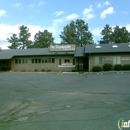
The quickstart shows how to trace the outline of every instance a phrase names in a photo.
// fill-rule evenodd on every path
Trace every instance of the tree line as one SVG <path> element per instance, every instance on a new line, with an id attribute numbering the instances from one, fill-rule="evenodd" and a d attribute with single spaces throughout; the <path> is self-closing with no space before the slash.
<path id="1" fill-rule="evenodd" d="M 54 44 L 54 38 L 52 33 L 47 30 L 42 31 L 44 32 L 39 31 L 39 32 L 35 34 L 34 38 L 34 42 L 30 40 L 31 34 L 29 31 L 29 27 L 23 25 L 19 27 L 20 33 L 18 34 L 11 34 L 13 35 L 9 37 L 11 38 L 7 38 L 8 41 L 11 45 L 7 47 L 11 49 L 16 49 L 35 48 L 42 48 L 47 47 L 52 44 Z M 88 23 L 85 23 L 85 21 L 80 19 L 75 20 L 77 21 L 73 21 L 73 20 L 63 28 L 63 30 L 60 35 L 59 35 L 61 39 L 61 43 L 74 44 L 76 44 L 76 46 L 83 46 L 87 44 L 94 44 L 93 36 L 91 32 L 89 30 Z M 110 27 L 110 25 L 106 24 L 104 28 L 102 30 L 100 34 L 102 35 L 101 42 L 102 40 L 105 44 L 116 43 L 126 43 L 130 42 L 130 32 L 124 27 L 114 26 L 116 27 Z"/>

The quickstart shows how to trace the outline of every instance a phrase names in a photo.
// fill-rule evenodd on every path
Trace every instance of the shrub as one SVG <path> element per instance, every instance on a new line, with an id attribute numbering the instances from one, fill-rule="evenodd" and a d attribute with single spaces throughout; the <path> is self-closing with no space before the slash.
<path id="1" fill-rule="evenodd" d="M 42 68 L 41 72 L 45 72 L 44 68 L 43 70 Z"/>
<path id="2" fill-rule="evenodd" d="M 9 67 L 4 67 L 3 66 L 2 71 L 8 71 L 12 69 Z"/>
<path id="3" fill-rule="evenodd" d="M 83 71 L 79 71 L 79 74 L 83 74 L 85 72 Z"/>
<path id="4" fill-rule="evenodd" d="M 123 66 L 123 70 L 130 70 L 130 64 L 127 64 Z"/>
<path id="5" fill-rule="evenodd" d="M 25 69 L 22 69 L 21 72 L 25 72 Z"/>
<path id="6" fill-rule="evenodd" d="M 124 67 L 120 64 L 116 64 L 115 66 L 114 64 L 114 70 L 122 70 L 123 68 Z"/>
<path id="7" fill-rule="evenodd" d="M 76 70 L 72 70 L 72 72 L 76 72 Z"/>
<path id="8" fill-rule="evenodd" d="M 51 72 L 51 70 L 47 70 L 47 72 Z"/>
<path id="9" fill-rule="evenodd" d="M 38 72 L 38 69 L 35 69 L 35 72 Z"/>
<path id="10" fill-rule="evenodd" d="M 113 64 L 107 63 L 103 65 L 103 69 L 104 71 L 108 71 L 112 70 L 113 66 L 111 65 Z"/>
<path id="11" fill-rule="evenodd" d="M 93 72 L 100 72 L 102 70 L 100 66 L 94 66 L 92 69 Z"/>

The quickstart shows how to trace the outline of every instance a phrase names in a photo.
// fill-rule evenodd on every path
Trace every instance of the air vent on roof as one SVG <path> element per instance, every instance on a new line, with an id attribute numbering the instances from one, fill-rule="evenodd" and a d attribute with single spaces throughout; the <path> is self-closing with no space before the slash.
<path id="1" fill-rule="evenodd" d="M 95 46 L 95 48 L 101 48 L 101 46 Z"/>
<path id="2" fill-rule="evenodd" d="M 127 46 L 130 47 L 130 45 Z"/>
<path id="3" fill-rule="evenodd" d="M 115 48 L 119 47 L 116 45 L 111 46 L 114 48 Z"/>

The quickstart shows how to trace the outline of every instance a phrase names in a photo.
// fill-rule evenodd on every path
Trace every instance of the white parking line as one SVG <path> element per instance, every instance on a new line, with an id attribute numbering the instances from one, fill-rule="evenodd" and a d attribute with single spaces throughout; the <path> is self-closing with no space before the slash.
<path id="1" fill-rule="evenodd" d="M 97 73 L 97 75 L 102 75 L 104 73 L 100 72 L 102 73 Z"/>
<path id="2" fill-rule="evenodd" d="M 117 72 L 117 74 L 124 74 L 124 72 Z"/>
<path id="3" fill-rule="evenodd" d="M 64 73 L 57 73 L 57 75 L 62 75 Z"/>

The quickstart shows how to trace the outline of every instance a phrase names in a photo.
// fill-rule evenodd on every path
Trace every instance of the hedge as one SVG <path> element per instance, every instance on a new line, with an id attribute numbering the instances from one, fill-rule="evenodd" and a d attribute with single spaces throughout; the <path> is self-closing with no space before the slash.
<path id="1" fill-rule="evenodd" d="M 114 64 L 114 70 L 122 70 L 123 68 L 124 67 L 120 64 L 116 64 L 115 66 Z"/>
<path id="2" fill-rule="evenodd" d="M 102 70 L 100 66 L 93 66 L 92 71 L 95 72 L 100 72 Z"/>
<path id="3" fill-rule="evenodd" d="M 112 64 L 108 63 L 107 63 L 103 65 L 103 69 L 104 71 L 108 71 L 112 70 L 113 66 Z"/>
<path id="4" fill-rule="evenodd" d="M 123 66 L 123 70 L 130 70 L 130 64 L 126 64 Z"/>

